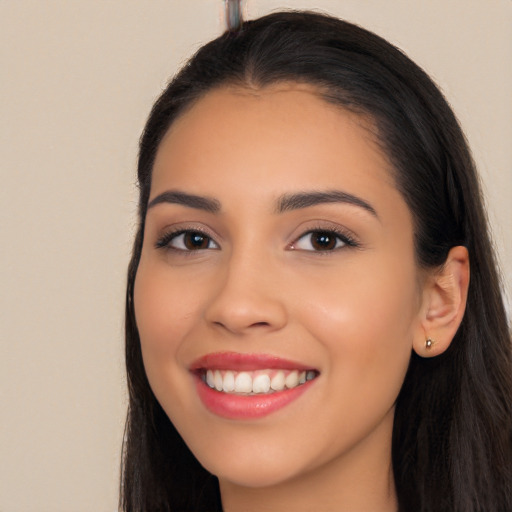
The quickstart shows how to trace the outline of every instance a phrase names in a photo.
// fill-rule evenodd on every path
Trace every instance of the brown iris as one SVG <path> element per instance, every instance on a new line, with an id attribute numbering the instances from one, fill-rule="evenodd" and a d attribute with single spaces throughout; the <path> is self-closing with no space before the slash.
<path id="1" fill-rule="evenodd" d="M 199 232 L 186 232 L 183 236 L 183 242 L 185 247 L 189 250 L 207 249 L 209 247 L 210 239 L 209 237 Z"/>
<path id="2" fill-rule="evenodd" d="M 336 247 L 337 237 L 334 233 L 318 231 L 310 233 L 311 240 L 311 244 L 313 248 L 319 251 L 331 250 Z"/>

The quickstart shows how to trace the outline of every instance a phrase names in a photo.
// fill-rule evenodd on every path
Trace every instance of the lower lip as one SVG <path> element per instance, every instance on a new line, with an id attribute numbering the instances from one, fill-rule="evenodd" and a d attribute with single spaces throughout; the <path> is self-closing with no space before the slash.
<path id="1" fill-rule="evenodd" d="M 269 394 L 247 395 L 239 395 L 220 392 L 215 389 L 210 388 L 201 378 L 197 377 L 196 380 L 197 392 L 202 402 L 209 411 L 223 418 L 243 420 L 244 419 L 254 419 L 264 417 L 283 408 L 301 396 L 304 392 L 308 390 L 315 379 L 307 382 L 292 389 L 280 391 Z"/>

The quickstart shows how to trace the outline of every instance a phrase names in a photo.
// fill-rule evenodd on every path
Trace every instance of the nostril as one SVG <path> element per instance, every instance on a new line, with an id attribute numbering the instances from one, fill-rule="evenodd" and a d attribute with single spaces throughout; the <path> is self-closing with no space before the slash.
<path id="1" fill-rule="evenodd" d="M 266 327 L 270 326 L 270 323 L 268 322 L 256 322 L 251 324 L 247 327 Z M 214 324 L 220 326 L 224 326 L 223 322 L 219 321 L 215 321 Z"/>
<path id="2" fill-rule="evenodd" d="M 267 297 L 263 294 L 259 296 L 255 294 L 242 295 L 232 287 L 226 285 L 219 294 L 207 305 L 204 313 L 205 319 L 210 325 L 236 333 L 240 333 L 248 330 L 254 332 L 259 331 L 281 329 L 286 323 L 286 311 L 281 301 Z"/>

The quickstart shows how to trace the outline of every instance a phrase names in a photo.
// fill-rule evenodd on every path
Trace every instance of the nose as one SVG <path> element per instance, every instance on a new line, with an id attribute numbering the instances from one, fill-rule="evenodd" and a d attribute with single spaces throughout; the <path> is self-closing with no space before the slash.
<path id="1" fill-rule="evenodd" d="M 284 295 L 285 291 L 279 278 L 279 270 L 269 260 L 254 254 L 250 256 L 239 253 L 232 256 L 222 269 L 217 273 L 215 292 L 206 309 L 205 315 L 207 322 L 227 332 L 237 335 L 277 331 L 283 328 L 287 322 L 287 311 L 285 305 Z"/>

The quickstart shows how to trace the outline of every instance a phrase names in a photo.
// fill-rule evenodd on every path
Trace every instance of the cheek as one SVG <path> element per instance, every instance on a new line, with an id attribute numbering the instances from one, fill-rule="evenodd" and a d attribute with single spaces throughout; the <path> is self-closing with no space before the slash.
<path id="1" fill-rule="evenodd" d="M 174 345 L 186 332 L 199 305 L 199 295 L 193 287 L 181 282 L 171 272 L 159 271 L 154 264 L 145 264 L 142 259 L 136 276 L 134 288 L 134 304 L 136 320 L 142 345 L 161 350 L 173 350 Z"/>
<path id="2" fill-rule="evenodd" d="M 198 405 L 196 398 L 191 399 L 192 377 L 184 367 L 182 359 L 187 347 L 187 337 L 194 327 L 200 307 L 196 288 L 173 275 L 165 267 L 161 268 L 153 262 L 146 265 L 142 259 L 135 279 L 134 294 L 134 304 L 136 320 L 140 339 L 144 367 L 151 388 L 156 398 L 178 430 L 194 433 L 199 426 L 191 420 Z"/>
<path id="3" fill-rule="evenodd" d="M 388 265 L 385 271 L 376 264 L 361 267 L 371 269 L 366 271 L 353 268 L 330 281 L 328 286 L 310 286 L 312 293 L 301 314 L 305 326 L 316 339 L 326 347 L 330 357 L 328 368 L 331 376 L 342 389 L 349 389 L 351 393 L 359 396 L 359 402 L 367 405 L 374 400 L 390 405 L 394 402 L 402 384 L 411 354 L 414 329 L 419 296 L 415 284 L 414 267 L 406 268 Z"/>
<path id="4" fill-rule="evenodd" d="M 323 280 L 317 277 L 301 287 L 309 290 L 308 299 L 304 304 L 307 315 L 311 320 L 318 319 L 312 323 L 317 329 L 326 329 L 326 338 L 341 337 L 347 342 L 353 340 L 349 345 L 356 348 L 385 346 L 389 347 L 404 341 L 404 336 L 411 331 L 412 324 L 419 305 L 419 294 L 416 288 L 414 272 L 401 269 L 386 268 L 381 271 L 374 265 L 372 270 L 366 271 L 352 267 L 343 272 L 334 273 Z"/>
<path id="5" fill-rule="evenodd" d="M 191 328 L 195 312 L 198 307 L 197 296 L 190 287 L 182 286 L 164 272 L 156 272 L 154 266 L 145 265 L 142 259 L 136 276 L 134 290 L 134 307 L 137 326 L 140 338 L 143 360 L 147 375 L 155 394 L 159 395 L 158 389 L 169 389 L 170 383 L 172 389 L 183 341 Z"/>

